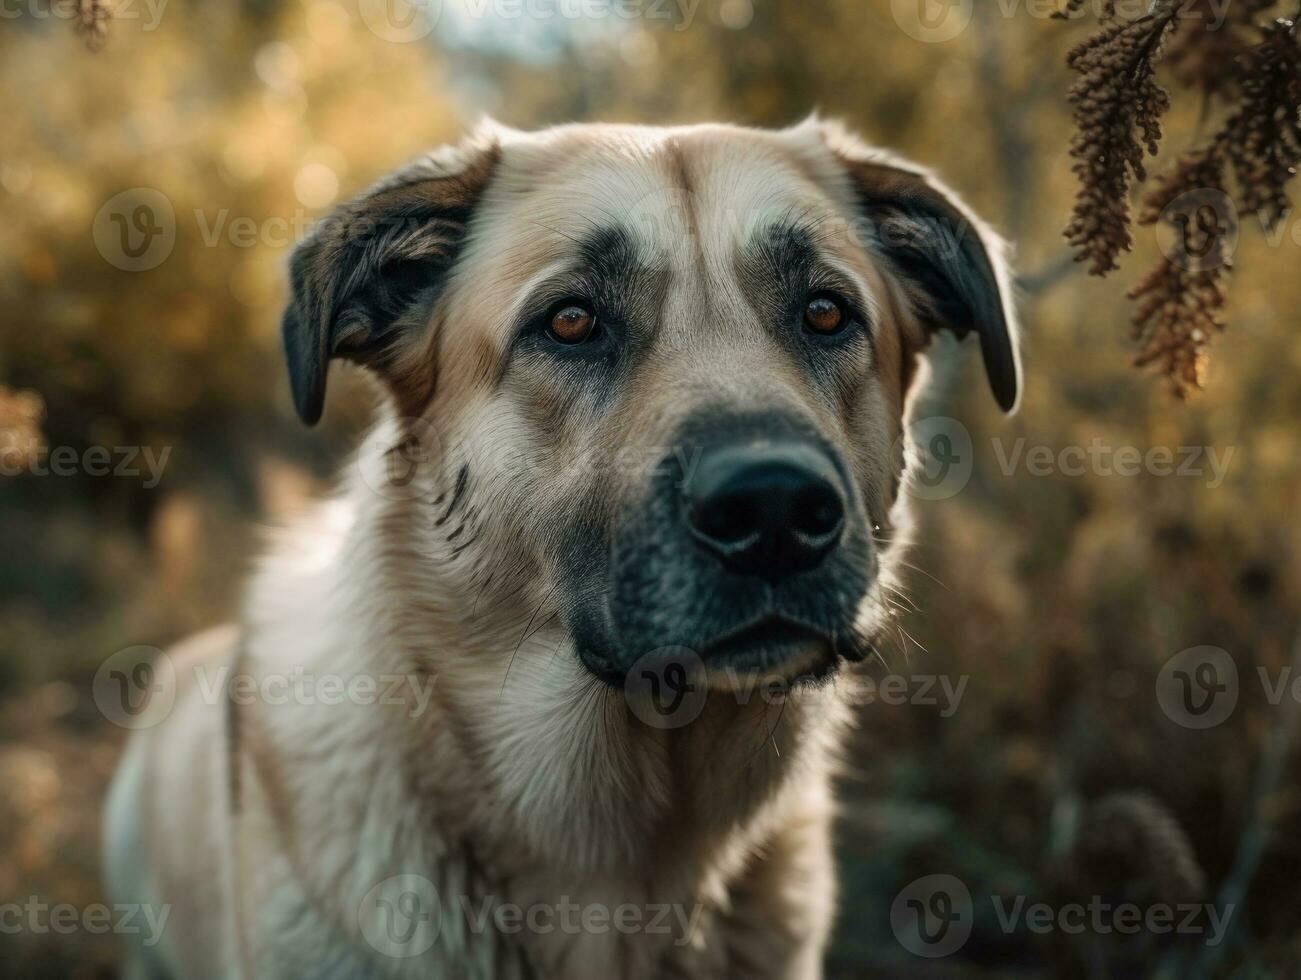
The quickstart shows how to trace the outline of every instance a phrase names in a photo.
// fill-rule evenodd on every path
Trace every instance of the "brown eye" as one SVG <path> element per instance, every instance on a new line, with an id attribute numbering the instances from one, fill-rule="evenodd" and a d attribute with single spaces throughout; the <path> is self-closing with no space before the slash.
<path id="1" fill-rule="evenodd" d="M 832 298 L 825 296 L 816 296 L 807 303 L 804 314 L 804 325 L 814 333 L 827 335 L 836 333 L 845 325 L 847 318 L 841 305 Z"/>
<path id="2" fill-rule="evenodd" d="M 590 337 L 596 325 L 596 317 L 592 310 L 578 303 L 566 303 L 553 314 L 548 329 L 554 339 L 564 344 L 576 344 L 581 343 Z"/>

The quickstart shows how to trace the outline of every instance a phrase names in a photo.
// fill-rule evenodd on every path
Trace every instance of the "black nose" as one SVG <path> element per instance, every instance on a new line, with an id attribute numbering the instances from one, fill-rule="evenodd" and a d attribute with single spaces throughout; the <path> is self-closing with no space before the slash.
<path id="1" fill-rule="evenodd" d="M 825 451 L 805 442 L 771 442 L 724 446 L 705 451 L 684 490 L 689 528 L 699 543 L 736 572 L 776 581 L 815 567 L 833 550 L 841 538 L 844 522 L 844 504 L 835 467 Z"/>

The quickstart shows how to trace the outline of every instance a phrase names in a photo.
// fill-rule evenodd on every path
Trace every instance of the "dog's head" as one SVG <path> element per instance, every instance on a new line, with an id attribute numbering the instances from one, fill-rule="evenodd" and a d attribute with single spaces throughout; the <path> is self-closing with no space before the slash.
<path id="1" fill-rule="evenodd" d="M 906 461 L 905 412 L 923 350 L 934 330 L 977 334 L 993 396 L 1006 411 L 1018 401 L 1019 361 L 1001 242 L 928 173 L 858 143 L 835 127 L 814 121 L 780 133 L 716 126 L 675 129 L 575 125 L 528 135 L 491 127 L 448 153 L 418 161 L 344 206 L 298 249 L 292 263 L 294 297 L 283 326 L 295 404 L 308 424 L 321 415 L 328 364 L 335 357 L 366 365 L 382 379 L 400 418 L 393 446 L 413 468 L 428 521 L 411 523 L 410 537 L 434 571 L 466 582 L 466 605 L 504 600 L 559 619 L 584 666 L 603 679 L 619 684 L 632 664 L 656 650 L 687 646 L 711 666 L 815 675 L 862 655 L 874 624 L 873 591 L 889 562 L 895 506 Z"/>

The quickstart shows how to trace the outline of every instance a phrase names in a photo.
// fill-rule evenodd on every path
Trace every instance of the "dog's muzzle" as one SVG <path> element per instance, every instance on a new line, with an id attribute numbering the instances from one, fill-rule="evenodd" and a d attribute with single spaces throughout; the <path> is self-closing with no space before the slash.
<path id="1" fill-rule="evenodd" d="M 588 668 L 612 684 L 622 684 L 627 671 L 642 658 L 668 648 L 686 648 L 711 669 L 751 674 L 773 672 L 794 676 L 828 671 L 842 659 L 858 659 L 856 615 L 875 573 L 875 555 L 862 500 L 838 452 L 808 422 L 786 415 L 698 411 L 675 435 L 674 447 L 610 533 L 607 554 L 588 553 L 568 566 L 581 597 L 569 616 L 580 658 Z"/>

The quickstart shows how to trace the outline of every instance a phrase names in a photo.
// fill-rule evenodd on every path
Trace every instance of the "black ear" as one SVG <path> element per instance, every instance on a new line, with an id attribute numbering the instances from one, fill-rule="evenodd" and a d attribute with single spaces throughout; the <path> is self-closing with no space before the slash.
<path id="1" fill-rule="evenodd" d="M 410 358 L 427 334 L 435 302 L 466 237 L 473 211 L 492 174 L 498 155 L 496 145 L 458 147 L 444 155 L 421 158 L 362 193 L 325 219 L 296 248 L 290 260 L 291 300 L 282 320 L 282 335 L 294 404 L 306 424 L 315 424 L 322 414 L 330 359 L 345 358 L 375 370 L 388 383 L 405 415 L 415 413 L 415 407 L 432 391 L 433 367 L 421 371 Z"/>
<path id="2" fill-rule="evenodd" d="M 996 400 L 1005 413 L 1015 410 L 1020 395 L 1020 367 L 1015 313 L 1005 243 L 964 205 L 956 195 L 926 171 L 851 141 L 836 148 L 849 173 L 859 212 L 863 217 L 868 247 L 875 248 L 891 262 L 916 299 L 917 312 L 931 329 L 947 329 L 961 337 L 974 330 L 979 338 L 987 377 Z"/>

